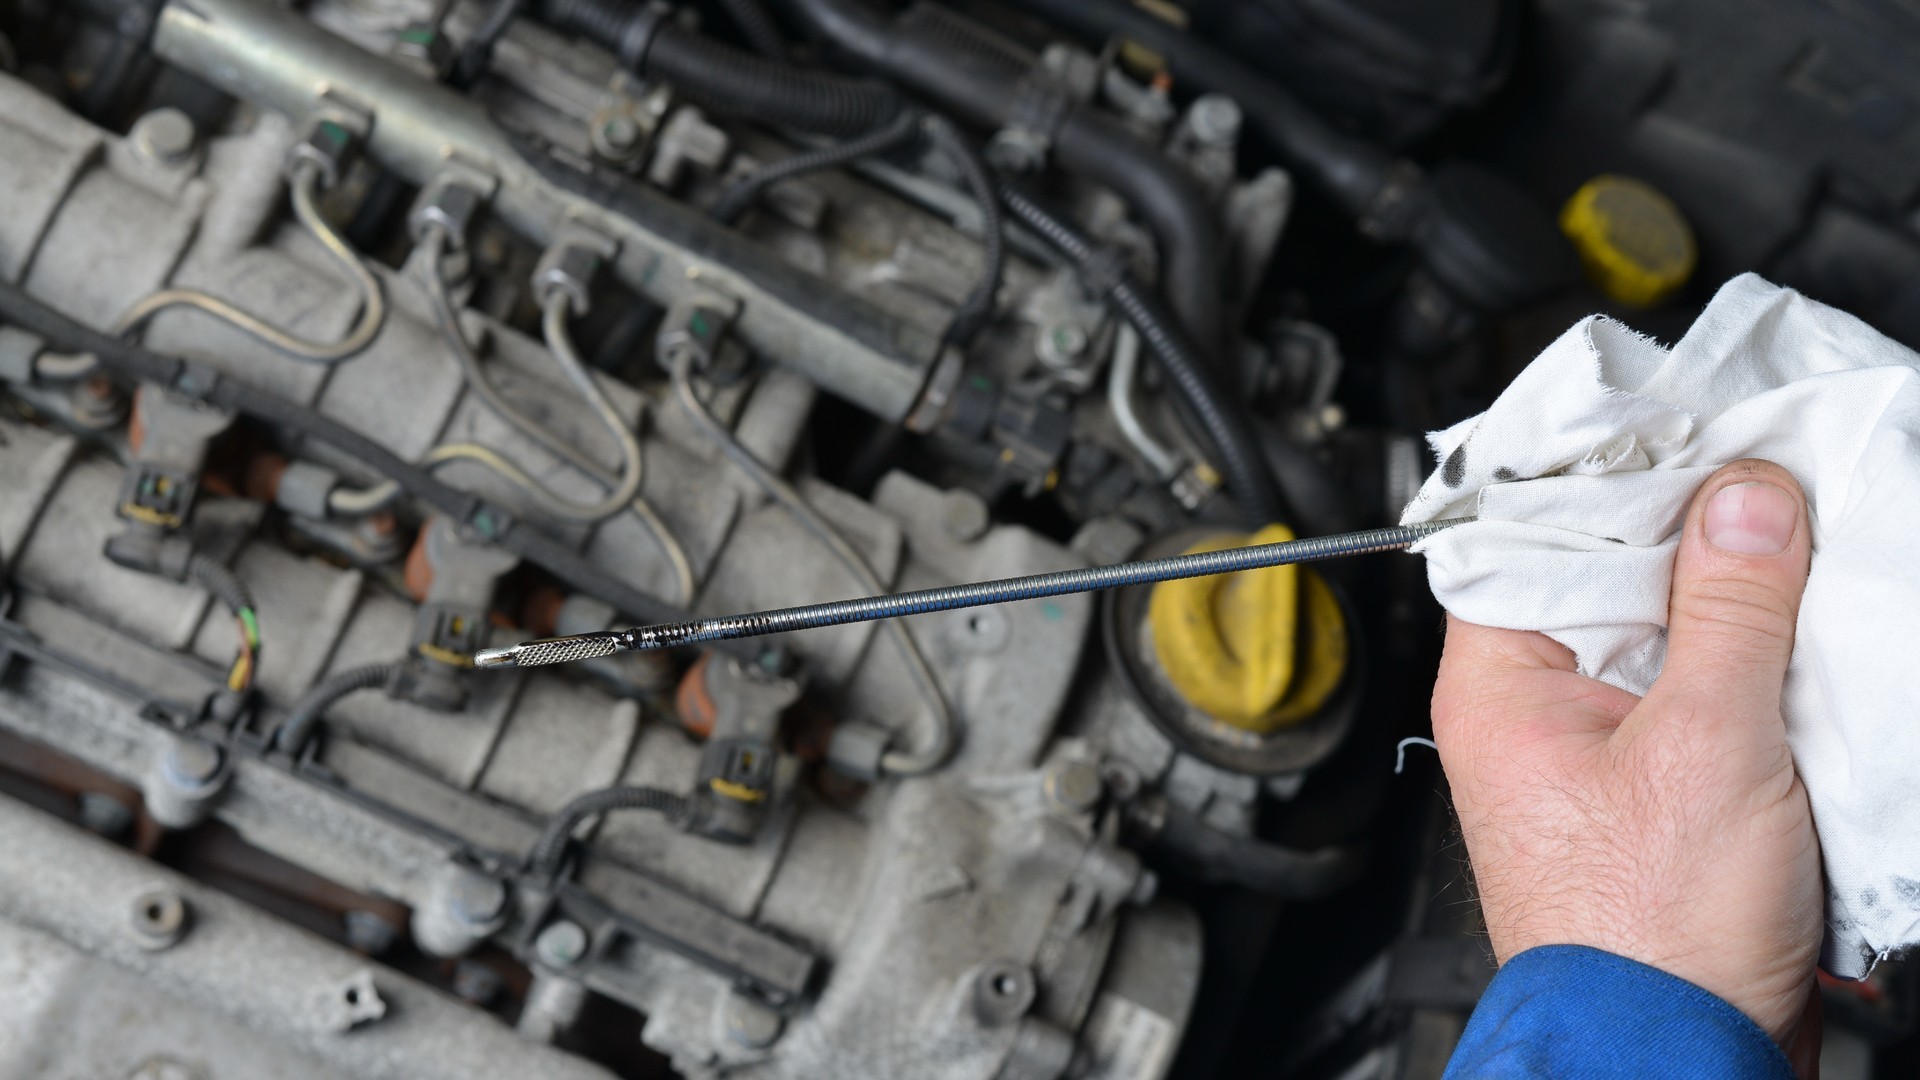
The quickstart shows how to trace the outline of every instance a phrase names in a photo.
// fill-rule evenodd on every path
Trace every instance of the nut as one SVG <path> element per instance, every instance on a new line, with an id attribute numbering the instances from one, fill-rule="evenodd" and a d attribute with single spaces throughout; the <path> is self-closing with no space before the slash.
<path id="1" fill-rule="evenodd" d="M 568 968 L 579 962 L 586 954 L 589 938 L 584 928 L 573 922 L 562 919 L 551 923 L 542 930 L 535 941 L 535 954 L 541 963 L 553 968 Z"/>

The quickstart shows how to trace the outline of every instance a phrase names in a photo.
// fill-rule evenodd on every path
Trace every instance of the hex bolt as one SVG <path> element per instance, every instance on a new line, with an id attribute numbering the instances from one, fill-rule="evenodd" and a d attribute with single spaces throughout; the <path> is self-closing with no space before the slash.
<path id="1" fill-rule="evenodd" d="M 942 500 L 941 513 L 941 523 L 944 530 L 952 539 L 964 543 L 976 540 L 986 532 L 991 523 L 990 512 L 984 501 L 972 492 L 960 490 L 946 492 Z"/>
<path id="2" fill-rule="evenodd" d="M 637 149 L 643 136 L 643 130 L 633 117 L 623 112 L 615 112 L 605 117 L 599 126 L 598 132 L 602 148 L 612 157 L 625 157 Z"/>
<path id="3" fill-rule="evenodd" d="M 144 115 L 136 122 L 130 134 L 134 147 L 147 160 L 166 167 L 178 167 L 191 159 L 196 143 L 197 133 L 191 119 L 182 111 L 169 107 L 155 110 Z"/>
<path id="4" fill-rule="evenodd" d="M 168 777 L 188 787 L 199 787 L 211 782 L 218 774 L 223 758 L 220 748 L 201 740 L 188 738 L 176 740 L 169 749 L 165 764 Z"/>
<path id="5" fill-rule="evenodd" d="M 80 819 L 84 827 L 98 835 L 109 838 L 116 838 L 125 834 L 135 820 L 134 810 L 116 796 L 102 792 L 86 791 L 77 796 L 77 805 Z"/>
<path id="6" fill-rule="evenodd" d="M 475 926 L 482 926 L 494 923 L 505 914 L 509 897 L 507 886 L 499 879 L 477 872 L 461 874 L 449 891 L 448 898 L 450 909 L 457 919 Z"/>
<path id="7" fill-rule="evenodd" d="M 765 1049 L 779 1038 L 784 1028 L 784 1018 L 772 1009 L 737 992 L 728 993 L 723 1005 L 723 1024 L 728 1038 L 742 1048 L 753 1050 Z"/>
<path id="8" fill-rule="evenodd" d="M 1057 807 L 1070 813 L 1084 813 L 1095 809 L 1104 793 L 1104 784 L 1096 767 L 1085 762 L 1071 761 L 1059 764 L 1046 773 L 1043 783 L 1043 788 L 1049 800 Z"/>
<path id="9" fill-rule="evenodd" d="M 143 787 L 148 813 L 162 825 L 172 829 L 187 828 L 205 819 L 230 774 L 224 768 L 225 756 L 218 746 L 199 738 L 189 736 L 174 739 L 148 774 Z"/>
<path id="10" fill-rule="evenodd" d="M 536 974 L 527 992 L 517 1027 L 522 1036 L 538 1042 L 551 1042 L 560 1034 L 572 1027 L 584 1009 L 588 996 L 586 988 L 575 979 L 549 974 Z"/>
<path id="11" fill-rule="evenodd" d="M 453 992 L 463 1000 L 478 1005 L 485 1005 L 498 995 L 503 986 L 503 980 L 499 973 L 487 965 L 471 960 L 461 960 L 456 965 L 452 976 L 451 985 Z"/>
<path id="12" fill-rule="evenodd" d="M 588 935 L 584 928 L 573 922 L 563 919 L 549 924 L 538 935 L 535 942 L 535 953 L 538 960 L 546 966 L 563 969 L 573 966 L 585 956 L 589 941 Z"/>
<path id="13" fill-rule="evenodd" d="M 1189 128 L 1200 142 L 1212 146 L 1230 146 L 1238 137 L 1243 121 L 1243 113 L 1237 102 L 1227 96 L 1208 94 L 1200 97 L 1193 102 L 1188 115 Z"/>
<path id="14" fill-rule="evenodd" d="M 973 985 L 975 1015 L 985 1026 L 996 1027 L 1011 1023 L 1027 1013 L 1034 1003 L 1038 989 L 1032 972 L 1026 965 L 1010 959 L 989 961 L 977 969 Z"/>
<path id="15" fill-rule="evenodd" d="M 390 919 L 380 913 L 363 909 L 351 909 L 342 914 L 342 923 L 348 945 L 355 950 L 370 956 L 381 956 L 392 947 L 399 936 L 400 928 Z"/>
<path id="16" fill-rule="evenodd" d="M 1062 322 L 1049 325 L 1042 329 L 1037 345 L 1037 352 L 1040 359 L 1051 367 L 1068 367 L 1084 355 L 1090 343 L 1087 331 L 1076 322 Z"/>
<path id="17" fill-rule="evenodd" d="M 188 927 L 189 909 L 185 899 L 177 892 L 165 886 L 156 886 L 143 891 L 135 897 L 130 909 L 130 928 L 137 943 L 144 949 L 158 951 L 171 947 L 183 937 Z"/>

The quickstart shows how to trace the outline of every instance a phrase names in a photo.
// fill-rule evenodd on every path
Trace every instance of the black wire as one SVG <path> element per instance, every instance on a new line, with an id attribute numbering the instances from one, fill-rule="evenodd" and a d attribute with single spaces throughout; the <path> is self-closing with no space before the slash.
<path id="1" fill-rule="evenodd" d="M 83 325 L 33 297 L 13 283 L 0 281 L 0 317 L 68 352 L 93 354 L 103 367 L 133 381 L 152 384 L 218 407 L 249 415 L 275 429 L 328 444 L 377 474 L 392 479 L 421 503 L 480 534 L 484 539 L 542 568 L 573 589 L 600 598 L 634 619 L 650 622 L 684 620 L 686 613 L 610 575 L 586 560 L 577 551 L 486 500 L 447 485 L 370 438 L 303 405 L 255 387 L 204 365 L 165 356 Z M 735 654 L 755 658 L 761 651 L 750 646 Z"/>
<path id="2" fill-rule="evenodd" d="M 950 343 L 964 345 L 972 341 L 992 316 L 1004 271 L 1005 251 L 1002 216 L 989 167 L 959 130 L 944 117 L 904 113 L 889 124 L 839 144 L 803 152 L 757 168 L 726 189 L 710 208 L 709 216 L 724 224 L 733 224 L 773 185 L 799 176 L 878 156 L 902 148 L 923 135 L 952 165 L 978 207 L 981 217 L 982 271 L 978 282 L 956 311 L 944 337 Z"/>
<path id="3" fill-rule="evenodd" d="M 684 823 L 691 816 L 692 802 L 688 798 L 666 790 L 648 787 L 617 787 L 587 793 L 573 799 L 553 815 L 530 850 L 527 866 L 537 875 L 550 875 L 558 868 L 574 830 L 587 819 L 609 811 L 637 809 L 660 813 L 676 824 Z"/>
<path id="4" fill-rule="evenodd" d="M 462 90 L 470 89 L 485 73 L 491 62 L 494 48 L 507 29 L 525 6 L 527 0 L 495 0 L 479 25 L 468 39 L 451 67 L 447 81 L 452 87 Z"/>
<path id="5" fill-rule="evenodd" d="M 917 139 L 922 132 L 920 118 L 915 114 L 903 113 L 891 122 L 861 136 L 830 146 L 802 152 L 756 168 L 726 189 L 709 210 L 709 216 L 724 224 L 734 224 L 767 189 L 782 181 L 871 157 L 897 149 Z"/>
<path id="6" fill-rule="evenodd" d="M 943 117 L 928 116 L 925 126 L 930 141 L 951 163 L 974 199 L 981 216 L 982 269 L 979 281 L 954 315 L 946 336 L 949 342 L 964 345 L 972 341 L 992 318 L 1004 270 L 1005 244 L 1001 211 L 993 177 L 986 163 L 957 127 Z"/>
<path id="7" fill-rule="evenodd" d="M 1108 298 L 1137 331 L 1168 375 L 1196 421 L 1199 435 L 1207 445 L 1250 528 L 1283 520 L 1279 493 L 1261 449 L 1243 412 L 1225 398 L 1200 356 L 1170 316 L 1163 312 L 1157 301 L 1075 229 L 1012 186 L 1002 185 L 999 194 L 1010 215 L 1075 264 L 1087 288 Z"/>
<path id="8" fill-rule="evenodd" d="M 303 750 L 329 709 L 340 700 L 359 691 L 385 688 L 391 685 L 405 667 L 405 661 L 391 661 L 365 665 L 340 672 L 321 681 L 298 700 L 274 736 L 274 746 L 296 755 Z"/>

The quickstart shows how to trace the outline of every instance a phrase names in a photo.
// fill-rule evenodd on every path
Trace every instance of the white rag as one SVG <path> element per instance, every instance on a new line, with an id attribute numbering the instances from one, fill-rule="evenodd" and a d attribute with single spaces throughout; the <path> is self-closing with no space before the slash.
<path id="1" fill-rule="evenodd" d="M 1582 673 L 1640 695 L 1651 686 L 1664 661 L 1672 565 L 1685 513 L 1699 485 L 1719 466 L 1748 456 L 1777 462 L 1795 475 L 1809 498 L 1814 553 L 1782 700 L 1789 742 L 1809 797 L 1824 857 L 1828 896 L 1823 966 L 1837 976 L 1864 978 L 1876 961 L 1920 938 L 1920 507 L 1920 357 L 1856 319 L 1747 274 L 1725 284 L 1682 340 L 1669 351 L 1610 318 L 1586 317 L 1543 351 L 1485 413 L 1428 437 L 1440 465 L 1402 516 L 1405 523 L 1472 514 L 1480 521 L 1440 533 L 1423 543 L 1432 590 L 1447 611 L 1476 624 L 1543 632 L 1573 650 Z"/>

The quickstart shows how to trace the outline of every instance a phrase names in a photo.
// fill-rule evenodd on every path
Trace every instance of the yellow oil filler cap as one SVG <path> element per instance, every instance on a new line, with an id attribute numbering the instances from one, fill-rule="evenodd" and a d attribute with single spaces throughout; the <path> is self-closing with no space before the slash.
<path id="1" fill-rule="evenodd" d="M 1647 307 L 1661 302 L 1687 281 L 1697 263 L 1697 248 L 1692 229 L 1675 204 L 1657 189 L 1640 180 L 1618 175 L 1600 175 L 1580 187 L 1561 209 L 1559 225 L 1578 251 L 1590 279 L 1611 299 L 1630 306 Z"/>
<path id="2" fill-rule="evenodd" d="M 1331 589 L 1317 573 L 1304 567 L 1288 565 L 1227 575 L 1164 582 L 1153 587 L 1147 618 L 1156 655 L 1169 681 L 1191 705 L 1224 723 L 1257 734 L 1269 734 L 1312 717 L 1338 690 L 1349 662 L 1349 643 L 1342 609 Z M 1291 529 L 1272 524 L 1250 538 L 1234 535 L 1216 537 L 1189 548 L 1188 554 L 1295 539 Z"/>

